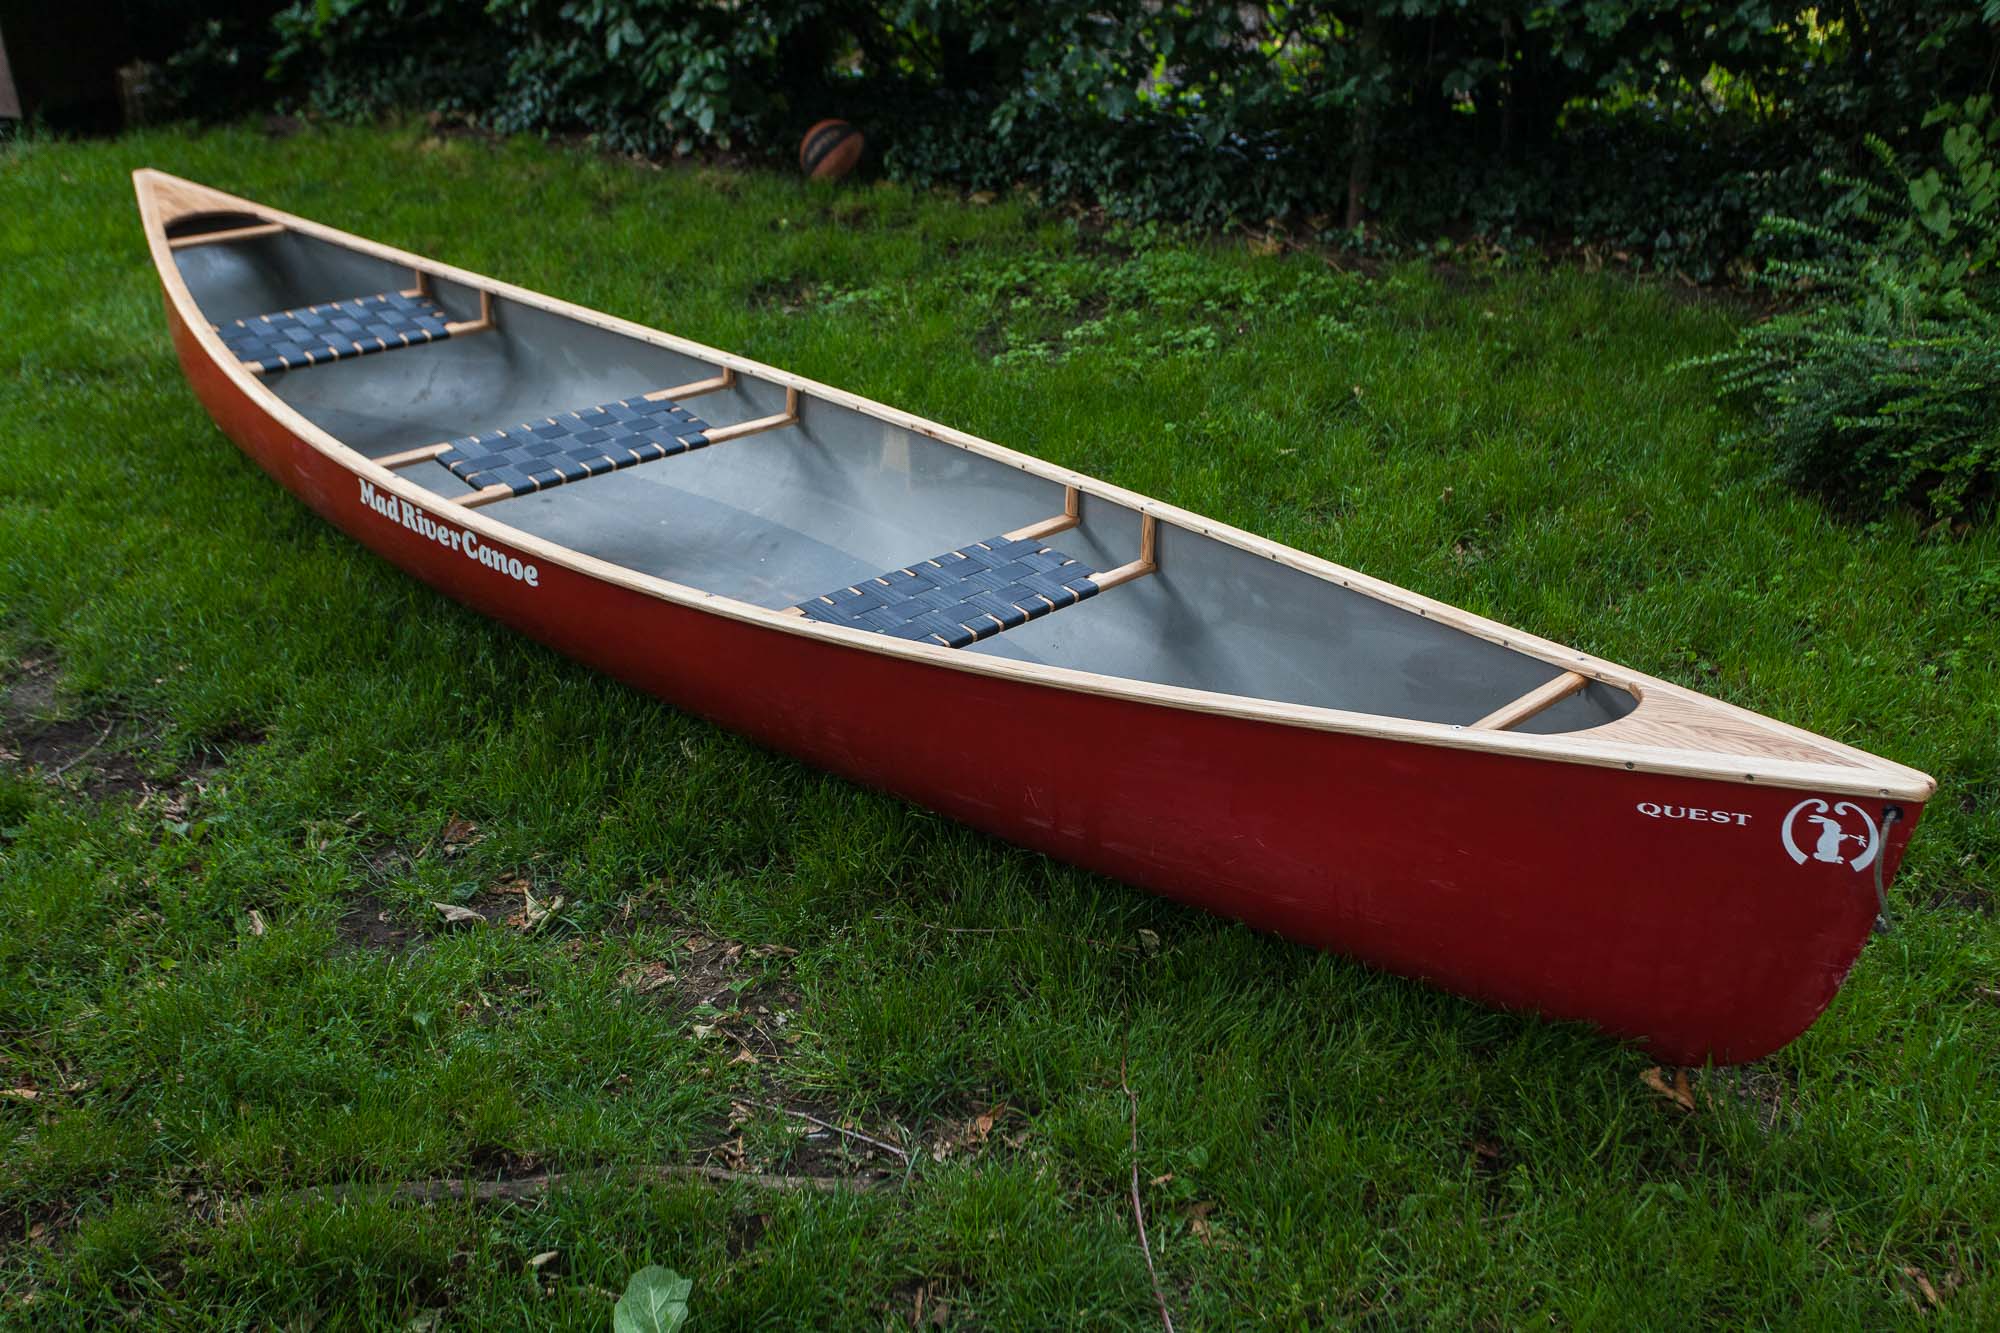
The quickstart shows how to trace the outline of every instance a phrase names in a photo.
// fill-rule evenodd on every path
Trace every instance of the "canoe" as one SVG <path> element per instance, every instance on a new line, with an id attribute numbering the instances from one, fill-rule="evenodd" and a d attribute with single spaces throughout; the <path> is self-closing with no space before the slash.
<path id="1" fill-rule="evenodd" d="M 1484 1002 L 1589 1023 L 1676 1063 L 1751 1061 L 1781 1047 L 1817 1019 L 1858 957 L 1934 783 L 1923 773 L 1526 633 L 1158 501 L 802 377 L 361 238 L 149 169 L 134 180 L 175 348 L 194 392 L 223 431 L 291 493 L 371 550 L 442 592 L 600 671 L 810 763 L 1065 861 Z"/>

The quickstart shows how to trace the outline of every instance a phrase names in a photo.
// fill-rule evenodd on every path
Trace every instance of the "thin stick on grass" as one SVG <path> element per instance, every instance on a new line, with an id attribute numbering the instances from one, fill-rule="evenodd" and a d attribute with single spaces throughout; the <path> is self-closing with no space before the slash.
<path id="1" fill-rule="evenodd" d="M 1049 934 L 1043 928 L 1020 926 L 986 927 L 960 927 L 910 918 L 899 917 L 885 913 L 876 913 L 875 919 L 892 924 L 900 924 L 957 935 L 995 935 L 1013 933 Z M 1140 952 L 1138 946 L 1097 939 L 1093 937 L 1081 936 L 1076 938 L 1096 947 L 1131 952 Z"/>
<path id="2" fill-rule="evenodd" d="M 747 1104 L 798 1118 L 839 1134 L 877 1147 L 893 1154 L 906 1164 L 911 1160 L 909 1154 L 901 1148 L 861 1132 L 830 1123 L 810 1114 L 780 1105 L 751 1100 Z"/>
<path id="3" fill-rule="evenodd" d="M 288 1197 L 339 1200 L 358 1196 L 383 1195 L 396 1199 L 428 1203 L 461 1201 L 480 1203 L 533 1201 L 563 1185 L 600 1182 L 611 1179 L 699 1180 L 724 1184 L 742 1184 L 759 1189 L 787 1192 L 828 1192 L 872 1189 L 876 1181 L 842 1177 L 779 1175 L 731 1170 L 722 1167 L 673 1164 L 656 1164 L 639 1167 L 590 1169 L 489 1180 L 466 1178 L 444 1178 L 381 1184 L 359 1183 L 313 1187 L 296 1192 Z"/>
<path id="4" fill-rule="evenodd" d="M 1129 1102 L 1131 1131 L 1131 1165 L 1130 1194 L 1139 1238 L 1152 1286 L 1166 1333 L 1174 1333 L 1174 1324 L 1158 1276 L 1148 1239 L 1140 1191 L 1138 1119 L 1138 1100 L 1127 1079 L 1127 1056 L 1121 1052 L 1120 1084 Z"/>
<path id="5" fill-rule="evenodd" d="M 101 747 L 115 725 L 117 719 L 113 718 L 106 723 L 96 740 L 83 750 L 52 770 L 50 778 L 59 780 L 66 771 L 94 753 Z"/>

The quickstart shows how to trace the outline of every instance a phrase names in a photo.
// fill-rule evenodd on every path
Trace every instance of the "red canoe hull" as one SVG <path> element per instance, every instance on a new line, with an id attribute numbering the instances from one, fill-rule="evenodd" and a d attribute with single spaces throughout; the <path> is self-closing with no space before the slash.
<path id="1" fill-rule="evenodd" d="M 542 564 L 490 541 L 483 546 L 522 559 L 520 577 L 467 554 L 461 526 L 438 512 L 387 515 L 363 502 L 359 476 L 276 420 L 210 358 L 167 302 L 182 368 L 213 419 L 265 472 L 361 544 L 442 592 L 581 662 L 770 747 L 1019 844 L 1296 940 L 1500 1006 L 1588 1022 L 1676 1063 L 1748 1061 L 1776 1050 L 1808 1027 L 1831 1001 L 1866 940 L 1876 911 L 1873 874 L 1788 852 L 1780 833 L 1806 792 L 1439 747 L 1231 717 L 950 668 L 781 631 L 654 597 L 568 568 Z M 1882 844 L 1882 873 L 1893 876 L 1920 810 L 1906 801 Z M 910 715 L 978 721 L 911 729 Z M 1882 802 L 1861 802 L 1879 824 Z"/>

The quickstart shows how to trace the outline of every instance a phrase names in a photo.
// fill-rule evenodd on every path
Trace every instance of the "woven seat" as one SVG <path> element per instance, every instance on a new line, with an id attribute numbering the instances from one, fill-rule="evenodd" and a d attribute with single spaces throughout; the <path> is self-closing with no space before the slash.
<path id="1" fill-rule="evenodd" d="M 260 372 L 299 368 L 449 338 L 447 313 L 427 297 L 388 292 L 252 317 L 221 327 L 218 331 L 231 353 Z"/>
<path id="2" fill-rule="evenodd" d="M 476 489 L 504 484 L 516 496 L 705 447 L 709 425 L 672 401 L 635 398 L 587 408 L 539 422 L 456 440 L 436 460 Z"/>
<path id="3" fill-rule="evenodd" d="M 1037 541 L 995 537 L 812 599 L 794 608 L 808 618 L 918 641 L 931 640 L 956 649 L 1093 596 L 1100 589 L 1080 563 Z"/>

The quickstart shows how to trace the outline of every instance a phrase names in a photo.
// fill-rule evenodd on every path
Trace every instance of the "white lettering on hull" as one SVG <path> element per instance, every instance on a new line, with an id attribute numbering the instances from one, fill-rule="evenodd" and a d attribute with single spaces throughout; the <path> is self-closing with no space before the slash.
<path id="1" fill-rule="evenodd" d="M 1708 822 L 1723 824 L 1747 825 L 1751 818 L 1749 814 L 1660 803 L 1647 801 L 1638 803 L 1636 807 L 1638 812 L 1651 818 Z"/>
<path id="2" fill-rule="evenodd" d="M 384 518 L 458 553 L 479 564 L 531 587 L 539 587 L 539 568 L 480 541 L 475 533 L 434 519 L 423 509 L 402 498 L 377 490 L 367 478 L 359 478 L 361 504 Z"/>

